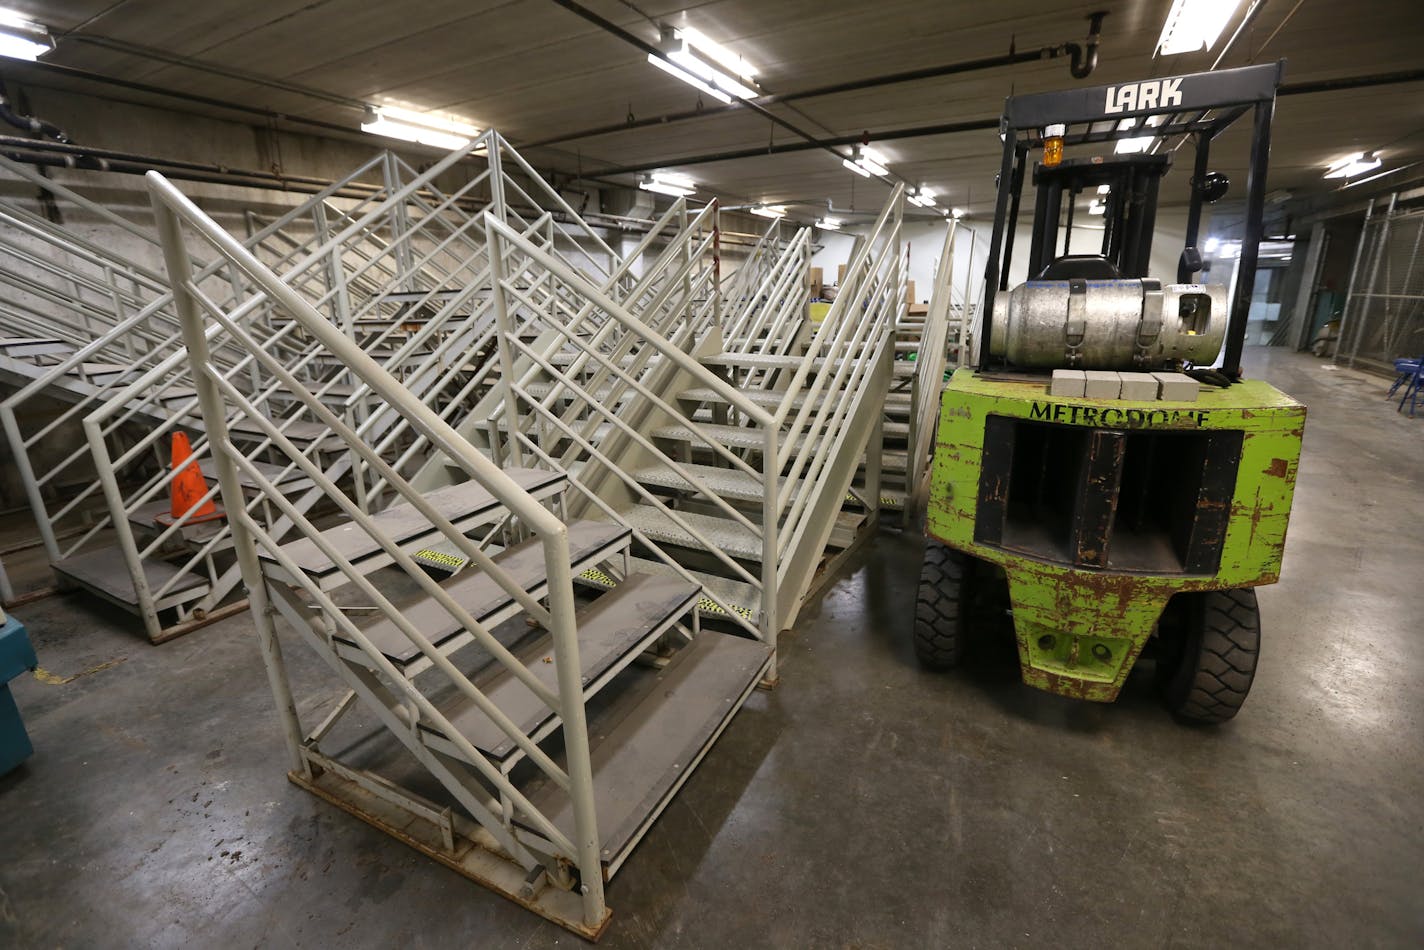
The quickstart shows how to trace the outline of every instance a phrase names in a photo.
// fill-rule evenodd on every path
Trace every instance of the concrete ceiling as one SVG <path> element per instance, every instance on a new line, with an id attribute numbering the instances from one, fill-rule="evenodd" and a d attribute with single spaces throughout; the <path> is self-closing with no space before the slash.
<path id="1" fill-rule="evenodd" d="M 59 39 L 48 63 L 355 129 L 364 100 L 448 112 L 500 130 L 518 146 L 587 129 L 695 109 L 699 94 L 649 65 L 639 50 L 549 0 L 430 0 L 414 3 L 355 0 L 72 0 L 68 2 L 8 2 L 52 27 Z M 738 51 L 759 68 L 763 88 L 778 94 L 892 73 L 1083 40 L 1088 12 L 1106 8 L 1099 69 L 1088 79 L 1074 80 L 1063 57 L 807 99 L 768 108 L 813 135 L 842 136 L 997 117 L 1004 95 L 1149 78 L 1209 68 L 1235 23 L 1214 52 L 1155 59 L 1151 54 L 1171 0 L 945 2 L 941 0 L 709 0 L 682 6 L 660 0 L 586 0 L 583 5 L 650 43 L 657 37 L 654 21 L 692 25 Z M 827 202 L 870 211 L 884 201 L 885 185 L 856 177 L 818 150 L 691 164 L 678 159 L 798 141 L 794 134 L 745 109 L 685 121 L 586 137 L 528 151 L 540 167 L 592 175 L 619 166 L 658 164 L 693 176 L 702 195 L 800 205 L 806 215 Z M 1288 84 L 1420 69 L 1424 27 L 1418 0 L 1268 0 L 1225 58 L 1222 67 L 1286 58 Z M 1377 149 L 1387 168 L 1424 161 L 1424 83 L 1281 97 L 1274 132 L 1270 187 L 1304 194 L 1337 186 L 1320 177 L 1326 163 L 1350 151 Z M 946 202 L 983 214 L 990 208 L 999 147 L 996 131 L 985 130 L 876 142 L 896 174 L 937 188 Z M 1244 185 L 1245 122 L 1214 147 L 1215 165 Z M 164 106 L 224 115 L 223 108 L 168 100 Z M 133 91 L 104 93 L 156 101 Z"/>

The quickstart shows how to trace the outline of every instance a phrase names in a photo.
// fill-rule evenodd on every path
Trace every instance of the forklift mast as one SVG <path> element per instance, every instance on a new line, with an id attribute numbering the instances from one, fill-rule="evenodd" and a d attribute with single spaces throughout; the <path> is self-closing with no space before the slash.
<path id="1" fill-rule="evenodd" d="M 996 296 L 1008 290 L 1013 241 L 1030 152 L 1051 143 L 1060 156 L 1063 146 L 1090 145 L 1146 137 L 1165 143 L 1181 135 L 1193 138 L 1196 149 L 1185 238 L 1175 281 L 1185 284 L 1202 268 L 1197 246 L 1203 205 L 1224 193 L 1224 178 L 1208 171 L 1211 141 L 1236 121 L 1251 112 L 1253 129 L 1247 177 L 1246 213 L 1235 294 L 1229 305 L 1222 373 L 1239 380 L 1241 359 L 1263 225 L 1270 131 L 1276 92 L 1285 68 L 1283 62 L 1114 85 L 1008 97 L 1001 122 L 1003 150 L 993 228 L 987 264 L 982 339 L 992 341 Z M 1030 280 L 1107 277 L 1147 277 L 1160 181 L 1171 165 L 1169 153 L 1047 161 L 1035 166 L 1032 182 L 1037 192 L 1028 272 Z M 1102 244 L 1092 256 L 1072 253 L 1073 197 L 1086 189 L 1107 184 Z M 1057 246 L 1064 195 L 1069 197 L 1062 253 Z M 995 369 L 990 345 L 981 349 L 980 371 Z"/>
<path id="2" fill-rule="evenodd" d="M 1031 277 L 1041 276 L 1046 266 L 1063 259 L 1083 255 L 1085 247 L 1089 253 L 1105 259 L 1122 278 L 1147 278 L 1154 232 L 1160 180 L 1171 165 L 1171 154 L 1133 155 L 1110 160 L 1069 159 L 1056 166 L 1037 165 L 1033 182 L 1037 190 L 1028 272 Z M 1108 189 L 1101 193 L 1103 232 L 1096 248 L 1089 242 L 1080 241 L 1080 247 L 1073 248 L 1076 198 L 1084 192 L 1098 196 L 1100 187 Z M 1057 242 L 1061 223 L 1063 239 L 1060 253 Z"/>

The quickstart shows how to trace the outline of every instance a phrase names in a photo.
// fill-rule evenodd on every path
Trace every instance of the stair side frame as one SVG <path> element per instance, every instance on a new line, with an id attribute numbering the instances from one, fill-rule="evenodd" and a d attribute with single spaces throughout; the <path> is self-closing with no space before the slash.
<path id="1" fill-rule="evenodd" d="M 151 171 L 147 178 L 184 335 L 192 355 L 205 421 L 218 445 L 227 444 L 227 419 L 222 395 L 205 362 L 208 351 L 201 303 L 191 294 L 191 262 L 183 238 L 184 225 L 201 235 L 373 388 L 378 396 L 395 404 L 529 528 L 544 547 L 550 632 L 558 669 L 558 710 L 563 721 L 567 776 L 575 817 L 575 837 L 585 927 L 600 928 L 608 915 L 603 892 L 587 725 L 583 701 L 567 531 L 562 522 L 508 478 L 494 463 L 468 445 L 439 415 L 415 398 L 373 360 L 162 177 Z M 289 755 L 296 770 L 303 770 L 301 732 L 266 597 L 254 536 L 247 531 L 245 512 L 233 521 L 234 540 L 248 592 L 257 600 L 255 617 L 274 695 L 283 717 Z M 244 511 L 236 461 L 219 452 L 217 467 L 224 498 L 237 510 Z"/>

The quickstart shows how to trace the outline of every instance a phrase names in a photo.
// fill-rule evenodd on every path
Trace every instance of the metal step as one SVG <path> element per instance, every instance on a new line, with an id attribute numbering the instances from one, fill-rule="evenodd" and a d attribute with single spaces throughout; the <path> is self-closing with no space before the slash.
<path id="1" fill-rule="evenodd" d="M 140 614 L 140 605 L 127 564 L 120 549 L 113 547 L 96 549 L 53 562 L 53 569 L 82 588 L 136 615 Z M 150 591 L 156 591 L 176 576 L 180 579 L 155 604 L 155 609 L 162 610 L 200 599 L 211 589 L 207 579 L 191 572 L 181 572 L 178 567 L 165 561 L 145 558 L 140 562 Z"/>
<path id="2" fill-rule="evenodd" d="M 803 356 L 777 356 L 757 354 L 724 353 L 702 357 L 701 363 L 708 366 L 747 369 L 797 369 L 805 360 Z M 896 376 L 907 377 L 913 375 L 914 364 L 896 360 L 894 371 Z M 832 362 L 839 363 L 841 358 L 831 359 L 820 357 L 813 360 L 813 368 L 819 369 Z"/>
<path id="3" fill-rule="evenodd" d="M 705 537 L 712 546 L 732 557 L 749 561 L 761 561 L 763 548 L 761 538 L 740 524 L 721 517 L 680 510 L 678 516 Z M 619 514 L 622 520 L 654 541 L 699 550 L 707 550 L 708 546 L 680 527 L 659 509 L 649 505 L 635 505 Z"/>
<path id="4" fill-rule="evenodd" d="M 904 506 L 905 493 L 902 487 L 889 487 L 882 485 L 879 499 L 881 508 L 896 510 L 901 510 Z M 852 490 L 864 492 L 864 485 L 855 483 Z M 855 503 L 854 496 L 848 493 L 846 503 Z"/>
<path id="5" fill-rule="evenodd" d="M 523 609 L 507 590 L 491 576 L 471 568 L 440 582 L 446 593 L 483 625 L 494 626 Z M 576 574 L 609 558 L 627 545 L 630 533 L 620 526 L 602 522 L 576 521 L 567 524 L 572 571 Z M 465 628 L 438 600 L 424 594 L 399 605 L 402 616 L 443 652 L 452 652 L 472 640 Z M 492 559 L 520 587 L 536 597 L 543 597 L 547 583 L 543 544 L 536 538 L 501 551 Z M 361 632 L 393 664 L 412 676 L 427 663 L 424 654 L 391 619 L 384 617 Z M 368 665 L 370 658 L 340 629 L 333 638 L 343 658 Z"/>
<path id="6" fill-rule="evenodd" d="M 708 540 L 705 544 L 692 534 L 684 530 L 659 508 L 651 505 L 635 505 L 619 513 L 621 519 L 655 541 L 697 550 L 717 549 L 730 556 L 744 561 L 761 562 L 763 550 L 762 538 L 743 525 L 722 516 L 687 510 L 677 510 L 677 516 Z M 830 546 L 840 548 L 848 546 L 853 540 L 863 519 L 862 514 L 842 510 L 838 514 L 829 541 Z"/>
<path id="7" fill-rule="evenodd" d="M 761 478 L 738 469 L 683 463 L 681 467 L 705 483 L 709 490 L 722 498 L 761 503 L 764 497 L 764 484 Z M 641 484 L 688 492 L 697 491 L 696 487 L 688 480 L 669 468 L 658 466 L 635 470 L 631 476 Z M 779 483 L 779 490 L 785 491 L 784 483 Z"/>
<path id="8" fill-rule="evenodd" d="M 761 449 L 765 444 L 765 430 L 757 427 L 721 425 L 696 420 L 701 436 L 689 426 L 673 425 L 657 427 L 650 432 L 654 438 L 691 443 L 695 445 L 705 444 L 703 436 L 710 438 L 727 447 L 736 448 Z M 908 435 L 908 422 L 886 421 L 884 425 L 884 435 L 903 438 Z M 778 445 L 784 449 L 786 441 L 784 434 Z"/>
<path id="9" fill-rule="evenodd" d="M 712 424 L 708 423 L 697 426 L 701 434 L 684 425 L 668 425 L 655 428 L 650 432 L 654 438 L 698 444 L 704 444 L 704 436 L 715 440 L 725 446 L 731 447 L 759 449 L 765 445 L 765 430 L 760 428 Z"/>
<path id="10" fill-rule="evenodd" d="M 568 438 L 567 433 L 540 417 L 530 419 L 526 427 L 526 433 L 547 433 L 557 440 Z M 596 444 L 602 442 L 615 432 L 615 425 L 610 422 L 598 423 L 589 439 Z M 574 432 L 581 433 L 588 420 L 582 419 L 567 423 Z M 497 430 L 506 433 L 509 429 L 507 418 L 502 416 L 497 422 Z"/>
<path id="11" fill-rule="evenodd" d="M 138 371 L 130 365 L 94 362 L 81 362 L 78 366 L 70 370 L 68 374 L 96 386 L 100 386 Z"/>
<path id="12" fill-rule="evenodd" d="M 784 392 L 776 390 L 742 390 L 741 395 L 756 405 L 770 409 L 779 408 L 785 396 Z M 677 395 L 679 399 L 689 402 L 727 404 L 728 400 L 715 390 L 710 388 L 695 387 L 685 390 Z M 885 405 L 887 412 L 898 410 L 908 413 L 910 406 L 910 393 L 889 393 Z M 804 405 L 807 398 L 804 394 L 793 398 L 792 409 L 799 409 Z"/>
<path id="13" fill-rule="evenodd" d="M 595 694 L 691 609 L 700 595 L 698 586 L 673 576 L 632 574 L 579 614 L 577 621 L 579 657 L 585 700 Z M 497 667 L 484 676 L 472 679 L 475 687 L 536 743 L 551 733 L 562 720 L 505 667 Z M 465 740 L 504 766 L 520 754 L 519 746 L 462 692 L 436 707 Z M 515 651 L 519 659 L 535 678 L 557 694 L 557 661 L 554 656 L 552 637 L 545 633 Z M 468 761 L 444 733 L 428 722 L 420 723 L 427 744 L 455 758 Z"/>
<path id="14" fill-rule="evenodd" d="M 706 593 L 697 604 L 703 623 L 714 620 L 727 612 L 707 594 L 715 596 L 731 610 L 749 622 L 756 623 L 761 607 L 761 592 L 754 586 L 738 580 L 681 567 L 701 585 Z M 632 570 L 641 573 L 681 576 L 674 568 L 662 561 L 635 556 L 630 559 Z"/>
<path id="15" fill-rule="evenodd" d="M 249 462 L 263 477 L 281 489 L 284 495 L 290 495 L 297 492 L 304 492 L 312 486 L 311 479 L 299 468 L 294 465 L 288 466 L 260 461 Z M 245 469 L 238 469 L 237 478 L 245 493 L 254 496 L 264 491 Z M 203 471 L 205 479 L 210 486 L 217 483 L 216 473 Z"/>
<path id="16" fill-rule="evenodd" d="M 0 353 L 16 358 L 23 358 L 41 356 L 67 356 L 75 352 L 75 348 L 61 340 L 54 338 L 9 338 L 0 340 Z"/>
<path id="17" fill-rule="evenodd" d="M 127 521 L 135 530 L 152 537 L 166 530 L 173 523 L 171 499 L 157 498 L 128 511 Z M 166 547 L 182 548 L 181 541 L 200 546 L 225 530 L 227 522 L 224 518 L 182 525 L 177 532 L 178 537 L 171 536 L 165 543 Z M 221 498 L 216 498 L 214 503 L 220 507 Z"/>
<path id="18" fill-rule="evenodd" d="M 882 437 L 889 439 L 898 438 L 902 439 L 908 437 L 909 427 L 908 421 L 900 421 L 888 420 L 883 423 Z M 714 417 L 710 409 L 697 409 L 690 418 L 705 429 L 714 425 Z M 887 411 L 886 415 L 891 415 Z"/>
<path id="19" fill-rule="evenodd" d="M 325 426 L 315 422 L 300 420 L 289 422 L 274 419 L 274 425 L 298 448 L 304 450 L 320 442 L 319 448 L 323 451 L 337 451 L 346 448 L 346 443 Z M 228 425 L 229 434 L 243 441 L 261 442 L 267 438 L 266 434 L 253 420 L 245 418 L 229 420 Z"/>
<path id="20" fill-rule="evenodd" d="M 436 489 L 426 494 L 423 499 L 460 530 L 469 530 L 502 517 L 505 508 L 477 482 L 469 481 Z M 393 561 L 374 537 L 354 521 L 348 519 L 321 532 L 322 540 L 367 574 Z M 391 506 L 371 517 L 379 533 L 405 548 L 418 546 L 424 541 L 443 536 L 409 502 Z M 326 589 L 345 584 L 348 579 L 311 538 L 301 538 L 281 546 L 281 550 L 303 573 Z M 562 474 L 536 469 L 512 469 L 504 471 L 517 485 L 537 498 L 549 497 L 563 490 L 567 481 Z M 266 576 L 279 582 L 296 584 L 271 551 L 263 550 L 259 553 Z"/>
<path id="21" fill-rule="evenodd" d="M 537 381 L 527 384 L 524 388 L 531 397 L 541 400 L 548 396 L 557 387 L 561 387 L 561 398 L 566 401 L 577 396 L 572 389 L 556 382 L 546 381 Z M 604 385 L 590 393 L 590 397 L 600 402 L 605 402 L 612 395 L 613 385 Z M 637 393 L 630 387 L 625 387 L 621 398 L 626 398 Z"/>
<path id="22" fill-rule="evenodd" d="M 707 631 L 677 653 L 666 667 L 624 692 L 590 723 L 594 796 L 602 862 L 611 877 L 690 775 L 763 676 L 770 659 L 770 649 L 754 640 Z M 566 836 L 574 837 L 572 799 L 562 788 L 548 779 L 536 782 L 525 792 L 532 805 Z"/>

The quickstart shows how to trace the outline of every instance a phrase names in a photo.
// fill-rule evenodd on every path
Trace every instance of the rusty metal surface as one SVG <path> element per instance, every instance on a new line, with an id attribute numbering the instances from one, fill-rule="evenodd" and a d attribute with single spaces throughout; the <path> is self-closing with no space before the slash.
<path id="1" fill-rule="evenodd" d="M 1300 454 L 1306 407 L 1261 381 L 1247 381 L 1226 389 L 1203 392 L 1197 403 L 1143 402 L 1050 397 L 1047 379 L 984 379 L 964 368 L 956 373 L 944 394 L 931 480 L 927 533 L 944 543 L 1002 567 L 1007 575 L 1024 682 L 1046 690 L 1097 701 L 1113 701 L 1173 593 L 1258 586 L 1278 580 Z M 1103 570 L 1006 549 L 975 534 L 978 507 L 984 500 L 985 432 L 1003 431 L 989 421 L 997 417 L 1071 427 L 1126 432 L 1149 430 L 1241 434 L 1241 447 L 1215 571 L 1198 573 Z M 1217 530 L 1201 520 L 1203 531 Z"/>
<path id="2" fill-rule="evenodd" d="M 445 848 L 440 831 L 433 822 L 403 810 L 367 792 L 353 782 L 329 772 L 310 778 L 293 771 L 287 775 L 291 782 L 404 843 L 467 878 L 591 942 L 596 942 L 604 935 L 612 916 L 611 907 L 597 928 L 589 928 L 582 922 L 582 904 L 577 894 L 548 885 L 532 896 L 524 896 L 524 872 L 506 858 L 488 850 L 467 834 L 455 834 L 453 850 Z"/>

